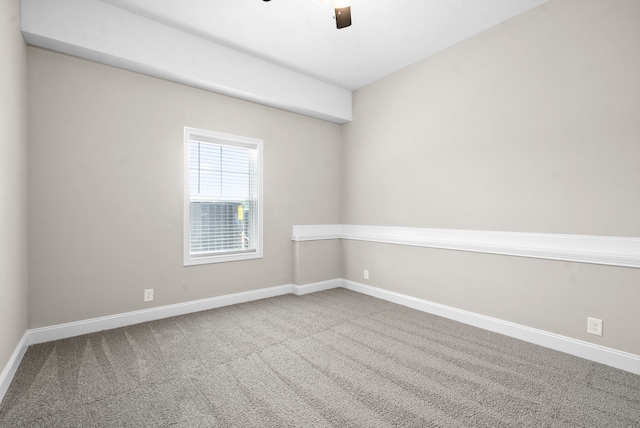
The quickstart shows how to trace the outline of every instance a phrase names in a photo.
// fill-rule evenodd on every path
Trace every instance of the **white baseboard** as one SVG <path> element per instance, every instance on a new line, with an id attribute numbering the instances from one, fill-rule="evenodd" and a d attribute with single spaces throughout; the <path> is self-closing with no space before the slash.
<path id="1" fill-rule="evenodd" d="M 288 294 L 301 295 L 341 287 L 341 279 L 334 279 L 326 281 L 302 285 L 294 285 L 290 284 L 215 297 L 119 314 L 33 329 L 27 330 L 28 345 L 35 344 L 77 336 L 90 333 L 132 325 L 145 322 L 237 304 L 257 300 Z"/>
<path id="2" fill-rule="evenodd" d="M 283 285 L 187 302 L 96 318 L 32 329 L 26 331 L 9 361 L 0 375 L 0 402 L 6 393 L 21 361 L 29 345 L 42 343 L 136 324 L 191 313 L 257 300 L 293 293 L 300 294 L 331 288 L 329 284 L 320 283 L 301 286 Z M 333 280 L 333 288 L 340 286 L 340 280 Z"/>
<path id="3" fill-rule="evenodd" d="M 640 375 L 640 356 L 537 329 L 432 302 L 348 280 L 341 280 L 341 286 L 344 288 L 429 313 L 515 338 L 613 367 Z"/>
<path id="4" fill-rule="evenodd" d="M 41 343 L 105 330 L 112 329 L 165 318 L 227 306 L 292 293 L 293 285 L 289 284 L 210 298 L 136 311 L 68 323 L 33 329 L 27 331 L 29 345 Z"/>
<path id="5" fill-rule="evenodd" d="M 341 287 L 341 279 L 335 279 L 316 283 L 301 285 L 295 285 L 291 284 L 249 291 L 153 308 L 107 316 L 27 330 L 15 350 L 9 361 L 0 375 L 0 402 L 6 393 L 21 361 L 29 345 L 36 344 L 132 325 L 221 307 L 289 294 L 301 295 Z"/>
<path id="6" fill-rule="evenodd" d="M 302 285 L 293 285 L 293 294 L 298 295 L 302 295 L 341 287 L 341 279 L 334 279 L 325 281 L 313 283 Z"/>
<path id="7" fill-rule="evenodd" d="M 0 374 L 0 401 L 1 403 L 6 393 L 24 355 L 28 347 L 28 333 L 25 332 L 9 360 L 4 369 Z"/>
<path id="8" fill-rule="evenodd" d="M 304 285 L 285 285 L 164 306 L 109 316 L 27 330 L 0 376 L 0 402 L 6 393 L 18 367 L 29 345 L 41 343 L 165 318 L 293 293 L 297 296 L 340 287 L 429 313 L 502 334 L 617 368 L 640 375 L 640 356 L 517 324 L 416 298 L 398 293 L 343 279 L 335 279 Z"/>

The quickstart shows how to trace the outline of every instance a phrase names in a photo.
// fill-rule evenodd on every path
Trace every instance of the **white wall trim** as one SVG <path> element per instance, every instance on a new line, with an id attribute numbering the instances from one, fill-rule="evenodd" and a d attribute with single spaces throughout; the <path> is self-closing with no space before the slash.
<path id="1" fill-rule="evenodd" d="M 312 293 L 341 287 L 341 279 L 334 279 L 325 281 L 307 284 L 301 285 L 293 285 L 293 294 L 298 295 L 298 296 Z"/>
<path id="2" fill-rule="evenodd" d="M 331 239 L 339 239 L 343 238 L 343 225 L 339 224 L 329 224 L 325 225 L 293 225 L 292 241 L 300 242 L 303 241 L 324 240 Z"/>
<path id="3" fill-rule="evenodd" d="M 117 328 L 160 319 L 202 311 L 221 307 L 293 293 L 293 284 L 285 285 L 226 295 L 136 311 L 79 321 L 32 329 L 27 331 L 29 345 L 36 344 L 111 329 Z"/>
<path id="4" fill-rule="evenodd" d="M 640 268 L 640 238 L 630 237 L 533 233 L 486 231 L 378 226 L 354 225 L 295 225 L 293 229 L 292 241 L 303 241 L 339 238 L 353 240 L 476 252 L 556 260 Z"/>
<path id="5" fill-rule="evenodd" d="M 498 319 L 413 297 L 371 286 L 343 279 L 340 284 L 344 288 L 432 314 L 505 335 L 511 337 L 576 356 L 640 375 L 640 356 L 541 330 Z"/>
<path id="6" fill-rule="evenodd" d="M 7 391 L 25 353 L 28 347 L 28 333 L 25 332 L 2 372 L 0 374 L 0 402 L 2 402 Z"/>
<path id="7" fill-rule="evenodd" d="M 293 293 L 302 294 L 341 286 L 338 279 L 324 283 L 310 284 L 302 286 L 295 286 L 291 284 L 226 295 L 130 312 L 67 323 L 32 329 L 26 331 L 0 376 L 0 403 L 6 393 L 22 359 L 29 345 L 42 343 L 136 324 L 161 319 L 262 299 Z"/>
<path id="8" fill-rule="evenodd" d="M 315 283 L 302 285 L 295 285 L 291 284 L 255 290 L 169 305 L 84 320 L 27 330 L 25 334 L 27 338 L 27 345 L 42 343 L 126 326 L 222 307 L 288 294 L 301 295 L 341 287 L 341 279 L 334 279 Z"/>
<path id="9" fill-rule="evenodd" d="M 249 291 L 137 311 L 33 329 L 26 331 L 0 376 L 0 402 L 6 393 L 22 359 L 29 345 L 81 335 L 205 310 L 288 294 L 302 295 L 340 287 L 477 327 L 502 334 L 617 368 L 640 375 L 640 356 L 517 324 L 436 303 L 344 279 L 334 279 L 326 281 L 302 285 L 285 285 Z"/>

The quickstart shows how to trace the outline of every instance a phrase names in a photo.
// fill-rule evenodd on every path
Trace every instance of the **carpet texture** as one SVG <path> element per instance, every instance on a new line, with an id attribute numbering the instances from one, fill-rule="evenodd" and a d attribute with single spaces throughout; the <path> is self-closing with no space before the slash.
<path id="1" fill-rule="evenodd" d="M 25 356 L 0 407 L 0 427 L 484 427 L 640 427 L 640 376 L 342 289 L 337 289 L 301 296 L 288 295 L 31 346 Z"/>

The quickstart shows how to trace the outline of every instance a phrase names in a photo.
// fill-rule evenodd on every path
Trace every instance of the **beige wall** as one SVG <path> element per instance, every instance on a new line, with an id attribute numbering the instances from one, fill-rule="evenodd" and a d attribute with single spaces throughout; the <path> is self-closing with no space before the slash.
<path id="1" fill-rule="evenodd" d="M 344 126 L 344 223 L 531 232 L 640 236 L 640 143 L 640 39 L 640 2 L 633 0 L 554 0 L 354 93 L 354 121 Z"/>
<path id="2" fill-rule="evenodd" d="M 293 283 L 291 232 L 294 224 L 339 223 L 340 215 L 340 126 L 44 50 L 29 47 L 28 58 L 30 140 L 29 145 L 29 245 L 30 263 L 29 328 L 38 327 L 204 298 Z M 183 193 L 183 126 L 264 139 L 264 259 L 186 267 L 182 267 Z M 151 305 L 142 302 L 143 288 L 155 288 L 155 300 Z"/>
<path id="3" fill-rule="evenodd" d="M 640 35 L 640 2 L 633 0 L 554 0 L 354 93 L 354 122 L 343 126 L 343 223 L 440 228 L 599 235 L 640 236 Z M 640 299 L 640 270 L 345 241 L 343 248 L 343 277 L 364 283 L 361 270 L 369 268 L 372 285 L 640 354 L 640 340 L 636 330 L 640 321 L 636 304 Z M 605 320 L 604 338 L 585 335 L 587 315 Z"/>
<path id="4" fill-rule="evenodd" d="M 640 344 L 634 329 L 640 322 L 633 303 L 640 301 L 640 270 L 349 241 L 291 243 L 291 225 L 343 223 L 530 232 L 640 236 L 640 104 L 640 31 L 640 4 L 634 0 L 555 0 L 354 93 L 354 121 L 343 127 L 35 48 L 28 48 L 29 114 L 29 328 L 37 327 L 283 284 L 302 284 L 335 278 L 340 272 L 345 278 L 639 354 Z M 265 139 L 265 259 L 191 267 L 182 267 L 182 126 L 189 126 Z M 587 315 L 605 319 L 604 338 L 585 335 Z M 142 303 L 142 289 L 155 288 L 154 304 Z M 22 329 L 16 328 L 6 347 L 11 352 Z M 370 270 L 370 281 L 361 278 L 363 268 Z M 18 166 L 22 161 L 19 154 L 12 154 Z"/>
<path id="5" fill-rule="evenodd" d="M 300 285 L 308 284 L 341 278 L 342 268 L 342 244 L 340 239 L 293 242 L 293 260 L 294 266 L 293 277 L 293 284 Z"/>
<path id="6" fill-rule="evenodd" d="M 27 276 L 26 217 L 27 139 L 26 116 L 26 47 L 20 31 L 20 0 L 0 1 L 0 95 L 0 166 L 0 371 L 1 373 L 27 328 Z"/>
<path id="7" fill-rule="evenodd" d="M 640 291 L 640 269 L 507 256 L 344 240 L 343 245 L 343 277 L 354 281 L 430 301 L 593 343 L 640 355 L 640 339 L 638 335 Z M 604 336 L 598 337 L 586 333 L 587 317 L 604 319 Z M 369 280 L 363 279 L 363 269 L 369 269 Z"/>

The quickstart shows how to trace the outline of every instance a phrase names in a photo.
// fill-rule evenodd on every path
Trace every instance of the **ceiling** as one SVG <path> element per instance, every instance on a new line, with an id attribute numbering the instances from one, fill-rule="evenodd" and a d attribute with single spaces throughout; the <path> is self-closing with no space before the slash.
<path id="1" fill-rule="evenodd" d="M 432 55 L 541 4 L 549 0 L 351 0 L 352 26 L 337 30 L 334 19 L 333 0 L 223 0 L 21 0 L 21 25 L 23 37 L 29 44 L 296 113 L 341 124 L 352 121 L 352 91 Z"/>
<path id="2" fill-rule="evenodd" d="M 273 0 L 269 2 L 257 0 L 100 0 L 106 3 L 291 69 L 346 89 L 355 90 L 541 4 L 547 0 L 351 0 L 352 26 L 337 30 L 334 22 L 333 0 L 323 3 L 318 0 Z"/>

